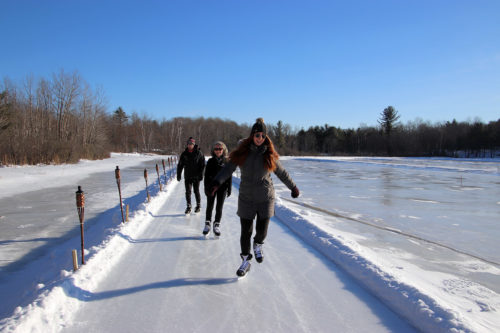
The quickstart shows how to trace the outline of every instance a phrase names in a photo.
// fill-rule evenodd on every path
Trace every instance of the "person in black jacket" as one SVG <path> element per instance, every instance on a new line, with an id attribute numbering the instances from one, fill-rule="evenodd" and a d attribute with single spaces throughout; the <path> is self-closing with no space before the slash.
<path id="1" fill-rule="evenodd" d="M 205 236 L 210 232 L 212 213 L 215 200 L 217 200 L 216 207 L 216 212 L 213 227 L 213 231 L 216 236 L 220 236 L 220 224 L 225 197 L 229 197 L 231 195 L 232 177 L 225 181 L 218 189 L 214 195 L 211 194 L 211 185 L 218 172 L 225 166 L 228 161 L 228 151 L 226 145 L 221 140 L 214 143 L 211 153 L 211 157 L 208 161 L 205 170 L 204 187 L 207 198 L 206 219 L 205 226 L 203 232 Z"/>
<path id="2" fill-rule="evenodd" d="M 201 198 L 199 190 L 200 181 L 203 180 L 203 173 L 205 165 L 205 158 L 195 141 L 191 136 L 187 141 L 187 146 L 184 152 L 180 156 L 177 168 L 177 180 L 180 181 L 182 171 L 184 168 L 185 191 L 187 206 L 185 214 L 189 214 L 191 211 L 191 188 L 193 188 L 197 204 L 195 209 L 195 213 L 200 212 L 201 202 Z"/>

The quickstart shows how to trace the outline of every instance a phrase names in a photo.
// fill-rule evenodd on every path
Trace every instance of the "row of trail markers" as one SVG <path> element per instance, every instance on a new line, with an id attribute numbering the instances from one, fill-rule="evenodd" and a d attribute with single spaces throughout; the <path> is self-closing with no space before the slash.
<path id="1" fill-rule="evenodd" d="M 81 239 L 81 264 L 85 265 L 84 244 L 84 222 L 85 200 L 84 192 L 79 185 L 76 194 L 76 205 L 80 223 Z M 129 206 L 126 204 L 126 217 L 124 216 L 122 195 L 121 190 L 121 176 L 119 166 L 116 166 L 115 173 L 115 177 L 119 194 L 122 223 L 128 221 L 129 211 Z M 168 164 L 171 171 L 169 179 L 172 179 L 173 167 L 177 161 L 177 157 L 168 157 Z M 147 169 L 144 169 L 144 176 L 146 184 L 147 201 L 150 202 L 150 196 L 148 188 L 148 174 Z M 73 267 L 75 271 L 78 269 L 77 251 L 72 249 L 73 263 Z M 158 164 L 156 164 L 156 168 L 160 190 L 161 192 L 163 189 L 160 177 Z M 165 181 L 165 187 L 168 181 L 165 168 L 165 160 L 162 160 L 163 170 Z"/>

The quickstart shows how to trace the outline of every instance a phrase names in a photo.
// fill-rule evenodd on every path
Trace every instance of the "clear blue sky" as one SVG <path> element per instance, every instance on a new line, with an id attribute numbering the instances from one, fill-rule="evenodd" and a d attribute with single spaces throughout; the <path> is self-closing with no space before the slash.
<path id="1" fill-rule="evenodd" d="M 52 1 L 2 0 L 0 8 L 0 79 L 8 78 L 19 83 L 28 75 L 47 78 L 63 69 L 67 72 L 77 71 L 93 87 L 101 86 L 107 95 L 109 112 L 120 106 L 128 113 L 136 112 L 160 120 L 178 116 L 195 117 L 218 117 L 251 124 L 259 116 L 274 124 L 279 120 L 298 128 L 327 124 L 343 128 L 356 128 L 361 125 L 375 126 L 382 110 L 390 104 L 399 111 L 403 124 L 418 118 L 432 123 L 455 119 L 462 121 L 478 119 L 484 122 L 500 119 L 500 0 L 398 0 L 345 1 L 323 0 L 209 0 L 121 1 L 69 0 Z"/>

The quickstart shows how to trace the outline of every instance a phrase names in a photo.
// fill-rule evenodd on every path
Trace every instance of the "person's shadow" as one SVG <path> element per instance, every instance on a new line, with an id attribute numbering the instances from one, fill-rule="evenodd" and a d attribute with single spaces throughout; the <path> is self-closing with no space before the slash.
<path id="1" fill-rule="evenodd" d="M 117 234 L 131 243 L 140 243 L 161 242 L 168 242 L 177 241 L 198 240 L 203 240 L 205 236 L 182 236 L 178 237 L 162 238 L 139 239 L 135 239 L 131 237 L 120 232 Z"/>
<path id="2" fill-rule="evenodd" d="M 63 288 L 66 294 L 81 301 L 91 302 L 110 298 L 124 296 L 143 291 L 153 289 L 158 289 L 197 285 L 220 285 L 238 282 L 238 278 L 234 278 L 181 278 L 167 281 L 157 282 L 135 287 L 98 292 L 91 292 L 80 288 L 72 284 L 67 288 Z"/>
<path id="3" fill-rule="evenodd" d="M 156 215 L 151 212 L 149 212 L 149 215 L 155 218 L 170 217 L 184 217 L 187 215 L 182 213 L 174 214 L 170 214 Z"/>

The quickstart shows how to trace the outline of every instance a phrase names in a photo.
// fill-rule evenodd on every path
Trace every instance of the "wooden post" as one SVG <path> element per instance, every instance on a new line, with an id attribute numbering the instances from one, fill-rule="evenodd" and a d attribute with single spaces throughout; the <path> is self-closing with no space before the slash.
<path id="1" fill-rule="evenodd" d="M 171 171 L 170 172 L 170 177 L 172 180 L 173 176 L 173 172 L 174 174 L 173 169 L 174 171 L 173 166 L 174 164 L 173 159 L 172 157 L 169 157 L 169 166 Z"/>
<path id="2" fill-rule="evenodd" d="M 123 207 L 121 189 L 121 181 L 120 170 L 118 166 L 116 166 L 115 172 L 115 176 L 118 188 L 119 193 L 120 205 L 121 211 L 122 223 L 124 223 L 124 218 Z"/>
<path id="3" fill-rule="evenodd" d="M 163 173 L 164 171 L 165 187 L 167 184 L 167 179 L 165 167 L 165 161 L 166 160 L 162 159 Z"/>
<path id="4" fill-rule="evenodd" d="M 129 206 L 127 203 L 126 208 L 126 222 L 129 222 Z"/>
<path id="5" fill-rule="evenodd" d="M 171 161 L 170 157 L 168 157 L 168 164 L 170 172 L 170 178 L 169 176 L 170 180 L 172 178 L 172 174 Z"/>
<path id="6" fill-rule="evenodd" d="M 78 264 L 77 251 L 78 250 L 74 249 L 72 251 L 73 267 L 74 271 L 78 270 Z"/>
<path id="7" fill-rule="evenodd" d="M 76 204 L 80 222 L 81 238 L 81 243 L 82 261 L 82 265 L 85 264 L 84 247 L 84 214 L 85 198 L 84 193 L 81 189 L 81 186 L 78 186 L 78 190 L 76 193 Z"/>
<path id="8" fill-rule="evenodd" d="M 148 189 L 148 174 L 147 169 L 144 169 L 144 176 L 146 184 L 147 199 L 149 203 L 150 201 L 150 195 Z"/>
<path id="9" fill-rule="evenodd" d="M 162 186 L 159 173 L 159 168 L 157 163 L 156 165 L 156 169 L 159 185 L 160 191 L 162 191 Z"/>

